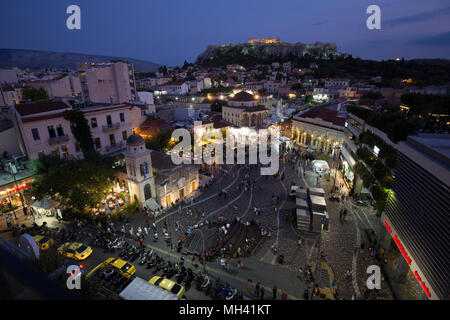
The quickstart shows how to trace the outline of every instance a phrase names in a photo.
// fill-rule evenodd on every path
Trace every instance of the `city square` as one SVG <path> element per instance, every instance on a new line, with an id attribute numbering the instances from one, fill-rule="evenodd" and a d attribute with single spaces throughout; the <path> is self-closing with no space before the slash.
<path id="1" fill-rule="evenodd" d="M 152 316 L 156 310 L 168 318 L 215 318 L 244 315 L 278 317 L 282 311 L 301 317 L 308 308 L 318 315 L 363 309 L 361 315 L 390 315 L 387 305 L 405 311 L 404 301 L 416 301 L 415 308 L 450 299 L 450 261 L 448 251 L 450 163 L 450 59 L 448 6 L 439 0 L 366 3 L 354 0 L 318 3 L 311 1 L 182 1 L 76 1 L 70 4 L 59 1 L 6 0 L 0 6 L 2 45 L 0 49 L 0 299 L 9 311 L 9 302 L 42 301 L 58 304 L 63 311 L 54 315 L 92 316 L 88 303 L 100 312 L 123 310 L 130 316 Z M 140 314 L 129 301 L 146 301 Z M 83 301 L 83 307 L 65 307 L 69 301 Z"/>

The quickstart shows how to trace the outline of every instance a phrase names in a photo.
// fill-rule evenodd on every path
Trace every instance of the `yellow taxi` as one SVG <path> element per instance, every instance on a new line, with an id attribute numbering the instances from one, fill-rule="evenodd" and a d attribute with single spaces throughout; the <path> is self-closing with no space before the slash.
<path id="1" fill-rule="evenodd" d="M 149 281 L 152 285 L 158 286 L 176 295 L 180 298 L 184 297 L 185 289 L 184 287 L 169 279 L 163 277 L 157 276 L 153 276 Z"/>
<path id="2" fill-rule="evenodd" d="M 89 278 L 97 272 L 97 271 L 105 269 L 106 267 L 110 265 L 119 270 L 122 275 L 127 278 L 131 278 L 135 273 L 136 271 L 136 267 L 128 262 L 118 258 L 111 257 L 106 260 L 93 269 L 87 276 L 87 278 Z"/>
<path id="3" fill-rule="evenodd" d="M 33 236 L 33 237 L 37 244 L 40 250 L 44 251 L 49 249 L 50 246 L 54 244 L 54 240 L 47 236 L 39 235 L 35 235 L 37 236 Z"/>
<path id="4" fill-rule="evenodd" d="M 58 253 L 72 259 L 77 260 L 83 260 L 87 258 L 93 252 L 92 248 L 88 246 L 78 242 L 66 242 L 65 244 L 61 245 L 58 249 Z"/>

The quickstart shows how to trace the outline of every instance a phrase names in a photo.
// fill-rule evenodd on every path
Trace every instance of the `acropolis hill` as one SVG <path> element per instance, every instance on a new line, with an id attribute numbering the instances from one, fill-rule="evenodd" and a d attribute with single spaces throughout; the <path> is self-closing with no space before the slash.
<path id="1" fill-rule="evenodd" d="M 247 43 L 213 45 L 207 46 L 207 49 L 197 57 L 197 63 L 212 66 L 219 65 L 223 63 L 244 63 L 252 61 L 270 60 L 273 59 L 277 60 L 294 59 L 307 55 L 321 59 L 329 59 L 332 57 L 339 57 L 345 55 L 338 52 L 335 43 L 327 43 L 317 42 L 313 44 L 306 44 L 301 42 L 293 43 L 264 41 L 265 38 L 258 38 L 256 39 L 249 39 Z"/>

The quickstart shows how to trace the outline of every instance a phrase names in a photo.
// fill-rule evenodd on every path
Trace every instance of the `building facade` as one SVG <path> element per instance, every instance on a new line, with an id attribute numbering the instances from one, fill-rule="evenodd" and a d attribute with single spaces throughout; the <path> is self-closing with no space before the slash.
<path id="1" fill-rule="evenodd" d="M 123 62 L 112 62 L 110 63 L 83 63 L 79 64 L 78 69 L 81 85 L 83 98 L 86 103 L 116 104 L 133 101 L 137 100 L 136 86 L 135 81 L 134 69 L 133 65 Z"/>
<path id="2" fill-rule="evenodd" d="M 69 158 L 82 158 L 83 154 L 79 145 L 71 131 L 70 122 L 64 118 L 64 111 L 72 110 L 72 106 L 64 102 L 49 101 L 21 104 L 13 107 L 15 125 L 17 129 L 19 142 L 22 152 L 32 159 L 37 159 L 42 154 L 52 154 Z M 132 117 L 134 108 L 138 113 L 142 111 L 141 106 L 130 104 L 118 104 L 120 105 L 107 106 L 99 105 L 78 109 L 83 112 L 89 124 L 95 148 L 99 153 L 108 155 L 116 153 L 125 148 L 127 138 L 131 135 L 133 127 L 137 127 L 142 123 L 133 123 L 133 119 L 140 121 L 143 117 Z"/>
<path id="3" fill-rule="evenodd" d="M 398 154 L 396 165 L 394 169 L 394 178 L 382 220 L 386 228 L 383 244 L 387 251 L 393 242 L 393 247 L 398 249 L 400 258 L 398 262 L 393 280 L 395 284 L 402 282 L 409 273 L 417 280 L 424 293 L 424 297 L 431 299 L 450 299 L 450 254 L 448 248 L 449 239 L 450 177 L 450 161 L 449 157 L 450 139 L 449 135 L 426 134 L 408 137 L 406 141 L 398 143 L 396 147 Z"/>
<path id="4" fill-rule="evenodd" d="M 346 139 L 345 126 L 346 112 L 340 109 L 340 107 L 332 104 L 329 104 L 308 109 L 293 117 L 292 124 L 292 139 L 301 145 L 315 150 L 319 150 L 325 153 L 331 153 L 335 148 L 338 153 L 338 147 L 344 144 Z"/>
<path id="5" fill-rule="evenodd" d="M 253 43 L 262 43 L 266 44 L 271 43 L 278 43 L 280 42 L 280 38 L 250 38 L 249 40 L 248 38 L 248 43 L 252 44 Z"/>

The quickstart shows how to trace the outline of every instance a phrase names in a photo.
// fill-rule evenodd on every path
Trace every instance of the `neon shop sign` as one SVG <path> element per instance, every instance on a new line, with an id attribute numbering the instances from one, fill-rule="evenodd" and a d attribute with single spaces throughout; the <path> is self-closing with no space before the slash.
<path id="1" fill-rule="evenodd" d="M 393 238 L 393 239 L 403 256 L 409 265 L 411 266 L 412 259 L 410 258 L 408 254 L 404 248 L 397 235 L 395 234 L 394 233 Z M 418 281 L 428 297 L 431 297 L 431 292 L 430 294 L 429 290 L 425 284 L 421 279 L 416 269 L 414 272 L 415 277 Z M 391 228 L 388 223 L 384 220 L 384 224 L 389 233 L 391 234 L 393 233 Z"/>

